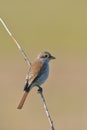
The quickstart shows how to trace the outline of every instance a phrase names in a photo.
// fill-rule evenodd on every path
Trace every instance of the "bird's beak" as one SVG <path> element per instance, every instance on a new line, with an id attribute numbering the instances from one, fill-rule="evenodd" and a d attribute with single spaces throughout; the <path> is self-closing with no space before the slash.
<path id="1" fill-rule="evenodd" d="M 53 56 L 51 56 L 51 59 L 57 59 Z"/>

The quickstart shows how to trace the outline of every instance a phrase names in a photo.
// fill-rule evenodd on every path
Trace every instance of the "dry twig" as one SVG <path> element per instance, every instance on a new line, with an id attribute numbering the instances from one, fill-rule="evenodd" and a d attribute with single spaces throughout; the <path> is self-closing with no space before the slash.
<path id="1" fill-rule="evenodd" d="M 5 29 L 13 40 L 14 42 L 15 43 L 22 54 L 25 60 L 30 67 L 31 65 L 31 63 L 28 57 L 22 48 L 12 34 L 7 27 L 3 20 L 0 18 L 0 22 L 1 22 Z M 54 130 L 53 122 L 51 118 L 50 114 L 47 107 L 45 99 L 43 93 L 43 91 L 39 91 L 39 93 L 41 96 L 42 101 L 44 106 L 45 111 L 50 124 L 52 130 Z M 28 74 L 27 76 L 27 80 L 29 78 Z"/>
<path id="2" fill-rule="evenodd" d="M 15 43 L 22 54 L 25 60 L 30 67 L 31 65 L 31 63 L 29 59 L 24 51 L 17 41 L 9 30 L 6 25 L 4 21 L 0 18 L 0 22 L 1 22 L 5 29 L 8 33 L 14 42 Z"/>
<path id="3" fill-rule="evenodd" d="M 46 114 L 50 124 L 52 130 L 54 130 L 54 127 L 53 122 L 51 118 L 50 114 L 47 107 L 44 95 L 43 96 L 43 91 L 38 92 L 40 93 L 41 97 L 44 107 Z"/>

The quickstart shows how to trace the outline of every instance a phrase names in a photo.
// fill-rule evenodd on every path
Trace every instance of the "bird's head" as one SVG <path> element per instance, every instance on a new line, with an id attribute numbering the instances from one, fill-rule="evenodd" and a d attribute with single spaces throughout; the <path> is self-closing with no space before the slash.
<path id="1" fill-rule="evenodd" d="M 37 57 L 37 59 L 42 60 L 40 61 L 45 61 L 49 62 L 51 60 L 56 58 L 53 56 L 48 52 L 44 51 L 45 52 L 41 52 Z"/>

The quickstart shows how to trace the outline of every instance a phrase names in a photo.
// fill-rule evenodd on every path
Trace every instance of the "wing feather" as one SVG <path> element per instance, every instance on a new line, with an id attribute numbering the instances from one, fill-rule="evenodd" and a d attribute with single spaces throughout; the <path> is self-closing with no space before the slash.
<path id="1" fill-rule="evenodd" d="M 28 80 L 29 86 L 30 86 L 37 77 L 38 76 L 43 65 L 43 62 L 39 61 L 37 61 L 33 63 L 29 71 L 29 82 Z"/>

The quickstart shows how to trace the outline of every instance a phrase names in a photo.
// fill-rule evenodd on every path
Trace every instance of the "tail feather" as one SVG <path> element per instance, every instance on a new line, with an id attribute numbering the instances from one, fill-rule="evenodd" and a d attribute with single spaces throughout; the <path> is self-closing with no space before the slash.
<path id="1" fill-rule="evenodd" d="M 28 96 L 28 93 L 30 92 L 25 91 L 23 96 L 17 108 L 17 109 L 21 109 L 22 108 L 27 96 Z"/>

